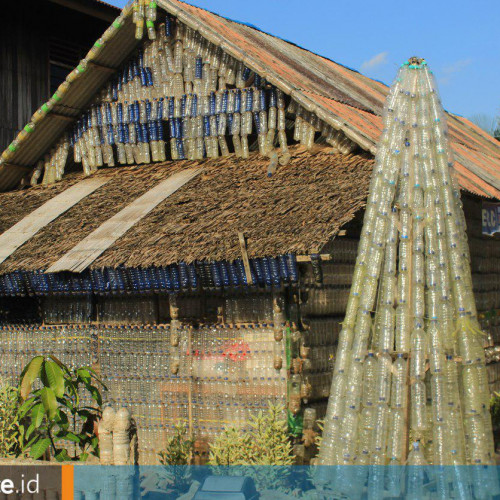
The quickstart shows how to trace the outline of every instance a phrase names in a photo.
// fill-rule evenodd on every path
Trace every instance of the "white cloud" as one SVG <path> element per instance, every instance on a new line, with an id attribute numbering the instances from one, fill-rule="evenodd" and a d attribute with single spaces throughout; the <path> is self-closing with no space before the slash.
<path id="1" fill-rule="evenodd" d="M 361 70 L 364 71 L 376 68 L 387 63 L 387 60 L 388 52 L 382 52 L 377 54 L 370 59 L 366 61 L 364 61 L 361 65 Z"/>
<path id="2" fill-rule="evenodd" d="M 441 72 L 441 76 L 439 79 L 440 84 L 445 85 L 449 83 L 453 76 L 455 74 L 463 70 L 472 63 L 472 59 L 468 58 L 470 59 L 465 59 L 459 60 L 446 66 L 442 68 Z"/>

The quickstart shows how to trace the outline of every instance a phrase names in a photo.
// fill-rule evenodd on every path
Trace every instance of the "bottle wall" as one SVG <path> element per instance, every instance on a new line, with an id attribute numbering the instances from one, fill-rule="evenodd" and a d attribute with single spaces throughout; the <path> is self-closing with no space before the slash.
<path id="1" fill-rule="evenodd" d="M 269 402 L 287 406 L 287 383 L 285 342 L 276 340 L 276 329 L 283 331 L 285 323 L 274 324 L 272 295 L 268 292 L 211 298 L 198 295 L 198 302 L 203 302 L 205 308 L 195 309 L 195 296 L 171 301 L 169 313 L 173 318 L 170 324 L 156 325 L 91 324 L 73 325 L 6 325 L 0 327 L 0 376 L 16 382 L 26 363 L 38 354 L 54 354 L 70 367 L 89 365 L 96 369 L 109 391 L 105 395 L 105 401 L 116 407 L 125 406 L 129 408 L 138 426 L 140 462 L 144 464 L 157 463 L 157 457 L 174 425 L 182 422 L 189 427 L 200 448 L 223 430 L 232 426 L 247 430 L 250 416 L 266 409 Z M 222 315 L 211 324 L 201 323 L 202 315 L 188 324 L 183 317 L 195 315 L 200 309 L 217 311 Z M 259 318 L 259 322 L 250 322 L 253 317 Z M 85 400 L 85 404 L 92 404 L 92 400 Z"/>

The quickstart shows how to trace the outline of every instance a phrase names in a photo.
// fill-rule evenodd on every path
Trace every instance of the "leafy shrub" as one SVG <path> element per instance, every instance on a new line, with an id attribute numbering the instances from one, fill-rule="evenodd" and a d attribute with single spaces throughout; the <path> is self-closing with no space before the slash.
<path id="1" fill-rule="evenodd" d="M 253 415 L 250 422 L 251 430 L 245 433 L 238 429 L 230 428 L 218 436 L 210 448 L 209 464 L 217 466 L 241 466 L 239 473 L 253 477 L 258 487 L 264 489 L 286 489 L 289 482 L 290 468 L 277 466 L 288 466 L 293 464 L 292 445 L 290 441 L 284 407 L 270 404 L 266 412 L 260 411 L 257 415 Z M 226 472 L 223 467 L 213 470 L 217 474 Z M 236 469 L 232 468 L 230 474 L 234 473 Z"/>
<path id="2" fill-rule="evenodd" d="M 291 465 L 294 461 L 292 454 L 292 446 L 289 439 L 287 423 L 284 417 L 284 407 L 270 404 L 266 412 L 261 411 L 256 415 L 252 415 L 250 423 L 251 431 L 244 433 L 239 430 L 231 428 L 222 433 L 211 446 L 209 464 L 214 465 Z"/>
<path id="3" fill-rule="evenodd" d="M 18 389 L 9 384 L 6 380 L 0 379 L 0 457 L 6 457 L 17 454 L 19 450 L 19 437 L 18 418 L 17 414 L 19 406 L 19 394 Z"/>
<path id="4" fill-rule="evenodd" d="M 85 461 L 90 453 L 98 455 L 98 439 L 94 431 L 94 426 L 101 414 L 102 398 L 100 390 L 106 388 L 98 379 L 94 370 L 88 366 L 71 370 L 54 356 L 35 356 L 22 371 L 19 390 L 23 403 L 19 409 L 18 416 L 21 421 L 19 428 L 23 452 L 28 452 L 32 458 L 37 459 L 43 456 L 47 457 L 50 450 L 57 461 L 78 460 Z M 66 450 L 57 444 L 61 441 L 69 441 L 75 443 L 78 449 L 77 457 L 71 458 Z M 82 406 L 80 399 L 80 390 L 87 390 L 98 407 Z M 39 381 L 40 389 L 33 390 L 33 383 Z"/>
<path id="5" fill-rule="evenodd" d="M 497 429 L 500 428 L 500 393 L 495 392 L 491 399 L 490 400 L 490 409 L 492 421 L 492 425 L 493 429 Z"/>
<path id="6" fill-rule="evenodd" d="M 191 462 L 193 454 L 194 445 L 194 441 L 188 434 L 188 429 L 183 424 L 179 424 L 174 427 L 174 435 L 168 439 L 165 449 L 159 453 L 160 463 L 166 467 L 166 476 L 173 488 L 182 493 L 188 490 L 191 483 L 192 483 L 191 468 L 187 467 Z"/>
<path id="7" fill-rule="evenodd" d="M 180 424 L 174 427 L 174 435 L 167 440 L 166 448 L 159 453 L 160 463 L 163 465 L 188 465 L 190 462 L 192 457 L 194 442 L 188 435 L 188 430 L 184 425 Z"/>

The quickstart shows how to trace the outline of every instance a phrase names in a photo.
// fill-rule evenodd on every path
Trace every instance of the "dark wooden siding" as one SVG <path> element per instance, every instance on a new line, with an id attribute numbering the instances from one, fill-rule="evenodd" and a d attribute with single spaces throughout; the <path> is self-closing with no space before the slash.
<path id="1" fill-rule="evenodd" d="M 0 151 L 4 150 L 18 132 L 29 120 L 35 110 L 50 97 L 49 78 L 49 40 L 54 37 L 60 42 L 68 41 L 71 46 L 80 45 L 83 56 L 95 41 L 108 26 L 108 22 L 53 3 L 48 0 L 27 0 L 23 2 L 2 2 L 2 15 L 3 23 L 0 32 Z"/>

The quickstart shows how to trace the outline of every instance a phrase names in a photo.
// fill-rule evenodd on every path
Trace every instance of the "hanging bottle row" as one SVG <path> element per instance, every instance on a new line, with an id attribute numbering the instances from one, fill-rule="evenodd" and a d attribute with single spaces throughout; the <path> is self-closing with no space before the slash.
<path id="1" fill-rule="evenodd" d="M 247 158 L 255 140 L 260 154 L 271 158 L 267 175 L 272 175 L 279 164 L 284 165 L 290 161 L 287 140 L 287 114 L 295 116 L 293 139 L 311 150 L 315 142 L 317 133 L 321 133 L 322 141 L 344 154 L 352 152 L 356 146 L 340 131 L 334 129 L 292 100 L 287 110 L 284 93 L 204 38 L 197 32 L 169 16 L 159 25 L 157 37 L 152 19 L 147 21 L 154 35 L 153 39 L 144 43 L 135 56 L 126 62 L 100 93 L 97 99 L 77 121 L 72 130 L 66 133 L 55 148 L 39 161 L 31 180 L 32 185 L 37 184 L 43 172 L 42 183 L 47 184 L 60 180 L 64 172 L 68 151 L 72 149 L 74 162 L 81 163 L 86 176 L 104 165 L 139 164 L 181 159 L 197 160 L 234 154 L 241 158 Z M 133 11 L 140 29 L 143 6 Z M 151 16 L 156 17 L 156 10 L 147 9 Z M 80 64 L 83 70 L 87 63 L 84 59 Z"/>
<path id="2" fill-rule="evenodd" d="M 163 267 L 137 268 L 113 268 L 96 269 L 77 274 L 73 273 L 45 273 L 38 271 L 17 271 L 0 275 L 0 296 L 42 295 L 51 293 L 68 294 L 85 294 L 92 293 L 103 294 L 127 291 L 140 292 L 165 291 L 169 292 L 213 290 L 231 287 L 242 287 L 249 286 L 244 265 L 240 258 L 232 262 L 224 261 L 205 261 L 188 264 L 181 263 Z M 287 283 L 296 283 L 298 279 L 298 272 L 295 254 L 287 254 L 276 258 L 268 257 L 250 259 L 250 273 L 253 287 L 278 288 Z"/>

